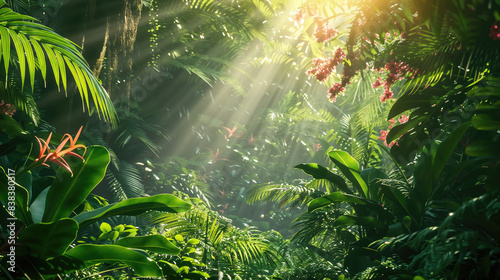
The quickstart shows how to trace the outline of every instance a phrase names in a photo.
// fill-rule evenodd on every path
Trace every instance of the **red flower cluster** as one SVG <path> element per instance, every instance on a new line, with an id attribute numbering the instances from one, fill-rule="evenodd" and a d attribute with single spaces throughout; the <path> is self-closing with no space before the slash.
<path id="1" fill-rule="evenodd" d="M 389 99 L 393 98 L 393 93 L 389 88 L 396 82 L 405 78 L 401 76 L 409 70 L 408 64 L 401 62 L 398 63 L 392 60 L 387 64 L 386 64 L 385 68 L 389 73 L 386 80 L 383 83 L 379 77 L 376 82 L 372 84 L 372 88 L 377 88 L 383 85 L 384 87 L 384 94 L 380 95 L 381 102 L 384 102 Z"/>
<path id="2" fill-rule="evenodd" d="M 2 100 L 0 103 L 0 114 L 5 114 L 11 116 L 16 112 L 15 108 L 12 104 L 8 104 L 6 103 Z"/>
<path id="3" fill-rule="evenodd" d="M 500 40 L 500 27 L 498 23 L 494 23 L 491 27 L 489 37 L 490 37 L 494 40 Z"/>
<path id="4" fill-rule="evenodd" d="M 315 67 L 313 68 L 308 69 L 306 72 L 307 75 L 314 75 L 315 77 L 318 81 L 322 81 L 326 80 L 331 73 L 331 72 L 335 70 L 337 64 L 334 63 L 334 58 L 328 58 L 324 59 L 318 58 L 314 58 L 313 63 Z"/>
<path id="5" fill-rule="evenodd" d="M 317 8 L 316 7 L 313 3 L 306 3 L 299 8 L 300 9 L 295 10 L 292 14 L 294 17 L 294 21 L 298 24 L 303 22 L 303 18 L 305 13 L 306 13 L 310 16 L 314 16 L 316 12 Z"/>
<path id="6" fill-rule="evenodd" d="M 310 16 L 314 16 L 315 15 L 317 10 L 317 6 L 311 1 L 307 1 L 306 3 L 302 4 L 303 5 L 292 13 L 296 22 L 296 23 L 300 23 L 302 20 L 305 13 L 306 13 Z"/>
<path id="7" fill-rule="evenodd" d="M 336 83 L 329 89 L 327 97 L 329 98 L 331 102 L 335 102 L 338 95 L 340 93 L 345 91 L 345 88 L 340 83 Z"/>
<path id="8" fill-rule="evenodd" d="M 316 26 L 314 34 L 315 38 L 316 36 L 316 41 L 321 43 L 322 42 L 326 42 L 338 35 L 338 31 L 328 25 L 328 21 L 327 19 L 316 16 L 314 19 Z"/>
<path id="9" fill-rule="evenodd" d="M 383 84 L 380 77 L 377 77 L 377 81 L 374 83 L 372 85 L 373 88 L 377 88 L 381 86 Z"/>
<path id="10" fill-rule="evenodd" d="M 387 131 L 385 130 L 381 130 L 380 133 L 381 135 L 377 138 L 380 139 L 382 141 L 384 141 L 384 145 L 389 147 L 391 148 L 394 144 L 398 145 L 397 141 L 395 140 L 388 144 L 387 143 L 386 139 L 389 132 L 392 128 L 396 122 L 394 119 L 389 119 L 390 125 Z M 397 120 L 402 124 L 408 121 L 409 117 L 405 115 L 403 115 Z M 400 138 L 403 136 L 401 135 L 399 138 Z"/>
<path id="11" fill-rule="evenodd" d="M 338 48 L 335 53 L 333 58 L 329 58 L 323 59 L 317 58 L 313 59 L 314 68 L 311 68 L 306 71 L 306 75 L 314 75 L 318 81 L 322 81 L 326 80 L 331 73 L 331 72 L 335 70 L 337 65 L 340 64 L 345 57 L 345 53 L 343 52 L 342 48 Z"/>

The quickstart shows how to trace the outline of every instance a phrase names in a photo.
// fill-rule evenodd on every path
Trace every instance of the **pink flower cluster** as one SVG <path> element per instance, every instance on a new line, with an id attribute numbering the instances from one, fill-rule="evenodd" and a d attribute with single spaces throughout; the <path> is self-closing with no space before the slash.
<path id="1" fill-rule="evenodd" d="M 301 23 L 303 19 L 304 14 L 306 13 L 310 16 L 314 16 L 316 14 L 317 8 L 315 4 L 311 1 L 307 1 L 306 3 L 302 4 L 303 5 L 292 13 L 292 14 L 296 23 Z"/>
<path id="2" fill-rule="evenodd" d="M 328 25 L 328 20 L 324 18 L 317 16 L 314 19 L 316 26 L 314 34 L 315 37 L 317 42 L 326 42 L 338 35 L 338 31 Z"/>
<path id="3" fill-rule="evenodd" d="M 345 89 L 342 85 L 341 83 L 336 83 L 329 89 L 327 97 L 329 98 L 331 102 L 335 102 L 338 95 L 340 93 L 345 91 Z"/>
<path id="4" fill-rule="evenodd" d="M 8 104 L 6 103 L 2 100 L 0 103 L 0 113 L 5 114 L 11 116 L 16 112 L 15 108 L 12 104 Z"/>
<path id="5" fill-rule="evenodd" d="M 494 40 L 500 40 L 500 27 L 498 23 L 494 23 L 491 27 L 489 37 L 490 37 Z"/>
<path id="6" fill-rule="evenodd" d="M 389 130 L 381 130 L 380 133 L 381 135 L 377 138 L 380 139 L 382 141 L 384 141 L 384 145 L 389 147 L 391 148 L 394 144 L 398 145 L 397 141 L 395 140 L 388 144 L 387 143 L 386 139 L 389 132 L 396 122 L 394 119 L 391 119 L 390 121 L 389 119 L 390 125 L 388 129 Z M 409 117 L 405 115 L 403 115 L 398 119 L 399 123 L 403 124 L 409 120 Z M 399 138 L 400 138 L 403 136 L 401 135 Z"/>
<path id="7" fill-rule="evenodd" d="M 403 62 L 398 63 L 391 60 L 390 61 L 385 67 L 385 68 L 389 73 L 386 80 L 382 82 L 379 76 L 376 82 L 372 84 L 372 88 L 377 88 L 383 85 L 384 87 L 384 94 L 380 95 L 381 102 L 384 102 L 389 99 L 393 98 L 393 93 L 389 88 L 397 81 L 404 79 L 403 74 L 409 70 L 409 65 Z"/>
<path id="8" fill-rule="evenodd" d="M 314 75 L 317 80 L 322 81 L 326 80 L 331 73 L 331 72 L 335 70 L 337 65 L 340 64 L 345 57 L 345 53 L 343 52 L 342 48 L 338 48 L 335 53 L 333 58 L 328 58 L 324 59 L 318 58 L 313 59 L 314 68 L 311 68 L 306 71 L 306 75 Z"/>

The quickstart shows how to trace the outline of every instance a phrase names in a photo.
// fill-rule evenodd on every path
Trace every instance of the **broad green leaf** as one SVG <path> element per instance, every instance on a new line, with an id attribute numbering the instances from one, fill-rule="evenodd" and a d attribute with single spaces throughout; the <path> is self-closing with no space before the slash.
<path id="1" fill-rule="evenodd" d="M 188 273 L 187 277 L 189 277 L 189 279 L 194 279 L 192 280 L 199 279 L 209 279 L 210 277 L 210 275 L 208 273 L 200 271 L 190 271 L 192 272 Z"/>
<path id="2" fill-rule="evenodd" d="M 392 128 L 387 135 L 386 140 L 388 144 L 392 142 L 394 140 L 396 140 L 401 136 L 417 126 L 421 122 L 424 117 L 425 116 L 421 116 L 410 119 L 409 121 L 408 121 L 402 124 L 397 125 Z"/>
<path id="3" fill-rule="evenodd" d="M 500 142 L 496 141 L 480 140 L 476 140 L 469 144 L 466 149 L 466 154 L 472 156 L 480 157 L 481 156 L 500 156 Z"/>
<path id="4" fill-rule="evenodd" d="M 31 255 L 39 258 L 44 259 L 61 255 L 67 250 L 70 245 L 76 238 L 78 230 L 78 223 L 72 219 L 62 219 L 52 223 L 41 223 L 29 225 L 21 231 L 19 238 L 20 243 L 28 247 Z"/>
<path id="5" fill-rule="evenodd" d="M 131 267 L 137 275 L 147 277 L 163 277 L 161 270 L 155 262 L 148 257 L 141 253 L 118 245 L 100 245 L 82 244 L 84 245 L 79 245 L 64 254 L 65 257 L 74 258 L 83 262 L 85 267 L 97 264 L 104 263 L 110 264 L 121 263 L 125 264 Z"/>
<path id="6" fill-rule="evenodd" d="M 135 216 L 151 210 L 171 212 L 174 213 L 188 211 L 192 205 L 170 194 L 160 194 L 148 197 L 132 198 L 97 209 L 80 214 L 74 217 L 75 220 L 79 222 L 81 228 L 100 219 L 117 215 L 130 215 Z"/>
<path id="7" fill-rule="evenodd" d="M 438 143 L 432 142 L 425 146 L 420 157 L 415 165 L 414 178 L 415 186 L 413 190 L 413 193 L 417 194 L 419 203 L 424 205 L 427 201 L 432 192 L 433 186 L 433 163 L 437 149 Z"/>
<path id="8" fill-rule="evenodd" d="M 347 186 L 346 182 L 342 177 L 331 172 L 331 171 L 324 167 L 315 163 L 310 163 L 306 164 L 299 164 L 294 167 L 303 170 L 307 174 L 311 175 L 316 179 L 325 179 L 330 181 L 336 185 L 339 189 L 346 193 L 352 193 Z"/>
<path id="9" fill-rule="evenodd" d="M 20 125 L 11 116 L 4 114 L 0 114 L 0 130 L 6 133 L 10 139 L 12 139 L 19 135 L 26 134 L 26 133 Z"/>
<path id="10" fill-rule="evenodd" d="M 381 170 L 376 168 L 365 168 L 360 174 L 361 178 L 368 184 L 368 194 L 367 198 L 372 199 L 370 200 L 378 201 L 379 183 L 378 185 L 376 181 L 373 180 L 380 179 L 387 179 L 388 177 L 386 173 Z"/>
<path id="11" fill-rule="evenodd" d="M 354 195 L 348 194 L 344 194 L 340 192 L 335 192 L 316 199 L 315 199 L 308 204 L 308 212 L 311 212 L 315 210 L 333 203 L 338 202 L 343 202 L 351 204 L 355 211 L 357 215 L 363 216 L 367 215 L 372 211 L 376 213 L 381 219 L 385 220 L 389 220 L 393 219 L 392 214 L 386 210 L 380 205 L 376 202 L 365 198 Z"/>
<path id="12" fill-rule="evenodd" d="M 105 233 L 110 232 L 112 229 L 110 225 L 108 223 L 104 222 L 102 224 L 101 222 L 100 229 L 103 233 Z"/>
<path id="13" fill-rule="evenodd" d="M 367 197 L 368 191 L 367 185 L 360 175 L 359 165 L 357 161 L 351 156 L 347 152 L 340 150 L 336 150 L 328 153 L 331 161 L 334 162 L 348 180 L 350 180 L 354 187 L 358 190 L 359 194 L 361 194 L 365 197 Z"/>
<path id="14" fill-rule="evenodd" d="M 180 253 L 180 249 L 170 242 L 168 239 L 161 235 L 148 235 L 150 236 L 127 237 L 120 239 L 113 244 L 129 248 L 133 248 L 137 249 L 146 250 L 160 254 L 177 255 Z"/>
<path id="15" fill-rule="evenodd" d="M 476 115 L 472 117 L 472 124 L 476 129 L 481 130 L 496 130 L 500 129 L 500 119 L 495 115 L 497 114 L 490 114 L 482 113 L 480 114 L 476 114 Z"/>
<path id="16" fill-rule="evenodd" d="M 365 168 L 360 174 L 364 181 L 368 183 L 375 179 L 388 179 L 388 178 L 387 174 L 383 171 L 377 168 Z"/>
<path id="17" fill-rule="evenodd" d="M 47 195 L 50 189 L 51 188 L 46 188 L 39 194 L 30 206 L 31 213 L 32 217 L 34 223 L 41 223 L 45 212 L 46 202 Z"/>
<path id="18" fill-rule="evenodd" d="M 54 178 L 53 176 L 44 176 L 35 180 L 32 184 L 32 192 L 30 195 L 30 203 L 32 204 L 42 191 L 48 189 L 53 182 Z M 43 206 L 45 206 L 45 203 L 43 203 Z M 30 207 L 32 207 L 31 204 Z"/>
<path id="19" fill-rule="evenodd" d="M 201 240 L 197 239 L 194 238 L 189 240 L 188 239 L 187 244 L 194 245 L 198 244 L 201 242 L 199 241 Z"/>
<path id="20" fill-rule="evenodd" d="M 467 95 L 470 96 L 500 96 L 500 90 L 497 88 L 493 86 L 477 86 L 467 92 Z"/>
<path id="21" fill-rule="evenodd" d="M 109 153 L 104 147 L 98 146 L 89 146 L 84 157 L 85 161 L 77 160 L 77 164 L 71 167 L 73 172 L 73 177 L 68 171 L 63 168 L 59 168 L 55 179 L 47 195 L 46 209 L 44 214 L 43 221 L 46 222 L 55 221 L 59 219 L 67 217 L 82 203 L 83 203 L 88 195 L 103 178 L 107 167 L 110 161 Z"/>

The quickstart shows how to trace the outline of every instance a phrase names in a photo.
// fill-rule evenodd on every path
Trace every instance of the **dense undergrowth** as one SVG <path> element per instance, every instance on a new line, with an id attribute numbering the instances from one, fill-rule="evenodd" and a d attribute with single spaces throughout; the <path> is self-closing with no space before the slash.
<path id="1" fill-rule="evenodd" d="M 362 279 L 500 279 L 499 174 L 500 2 L 496 0 L 446 1 L 403 0 L 335 1 L 212 1 L 207 0 L 151 1 L 6 1 L 0 8 L 0 77 L 0 203 L 0 274 L 3 279 Z M 65 91 L 68 99 L 61 98 L 60 90 Z"/>

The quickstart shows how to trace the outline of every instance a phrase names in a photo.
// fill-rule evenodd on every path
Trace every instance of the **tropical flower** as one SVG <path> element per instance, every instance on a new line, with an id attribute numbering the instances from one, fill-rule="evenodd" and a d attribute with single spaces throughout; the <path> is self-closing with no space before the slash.
<path id="1" fill-rule="evenodd" d="M 336 83 L 329 89 L 327 97 L 330 99 L 330 102 L 335 102 L 336 100 L 337 95 L 345 91 L 345 88 L 340 83 Z"/>
<path id="2" fill-rule="evenodd" d="M 234 135 L 237 139 L 238 138 L 242 137 L 244 133 L 242 131 L 238 131 L 238 126 L 236 125 L 231 129 L 230 129 L 227 127 L 222 126 L 222 128 L 226 129 L 228 132 L 228 136 L 225 136 L 226 141 L 227 140 Z"/>
<path id="3" fill-rule="evenodd" d="M 74 156 L 84 160 L 84 158 L 78 154 L 74 153 L 73 151 L 78 148 L 84 148 L 86 153 L 86 147 L 81 144 L 76 144 L 78 138 L 80 134 L 83 127 L 81 127 L 74 138 L 70 135 L 66 134 L 62 137 L 61 142 L 56 149 L 51 152 L 49 145 L 52 134 L 51 132 L 46 141 L 36 136 L 37 142 L 38 140 L 40 150 L 39 155 L 35 162 L 42 162 L 42 165 L 49 166 L 46 162 L 49 161 L 55 163 L 68 171 L 73 175 L 72 171 L 63 156 L 67 155 L 70 156 Z M 69 141 L 70 146 L 64 150 L 65 145 Z"/>
<path id="4" fill-rule="evenodd" d="M 314 19 L 316 26 L 314 35 L 316 39 L 317 42 L 326 42 L 338 35 L 338 31 L 328 25 L 328 20 L 324 18 L 317 16 Z"/>

